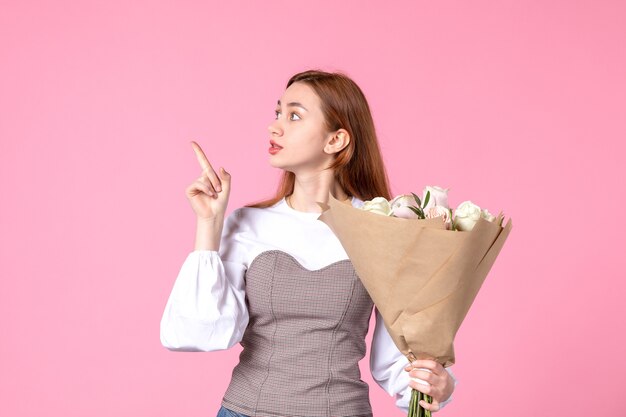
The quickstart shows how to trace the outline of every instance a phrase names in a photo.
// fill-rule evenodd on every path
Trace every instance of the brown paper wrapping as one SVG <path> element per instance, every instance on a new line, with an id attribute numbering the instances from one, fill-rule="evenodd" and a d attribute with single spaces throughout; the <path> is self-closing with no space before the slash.
<path id="1" fill-rule="evenodd" d="M 339 239 L 363 284 L 383 318 L 385 326 L 399 350 L 411 361 L 418 359 L 432 359 L 447 367 L 455 363 L 453 341 L 459 328 L 509 234 L 512 227 L 511 219 L 502 227 L 502 213 L 492 223 L 481 217 L 471 231 L 447 231 L 441 217 L 430 219 L 409 219 L 390 217 L 355 208 L 351 204 L 337 201 L 330 193 L 328 203 L 318 203 L 324 211 L 318 219 L 327 224 Z"/>

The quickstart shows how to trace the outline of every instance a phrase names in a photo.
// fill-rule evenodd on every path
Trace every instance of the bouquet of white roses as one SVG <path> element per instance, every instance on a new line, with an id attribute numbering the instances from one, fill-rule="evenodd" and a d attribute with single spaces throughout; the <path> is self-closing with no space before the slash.
<path id="1" fill-rule="evenodd" d="M 399 350 L 412 362 L 418 359 L 434 360 L 447 367 L 455 362 L 453 345 L 454 337 L 509 234 L 512 227 L 511 219 L 503 228 L 503 213 L 495 216 L 470 201 L 464 201 L 453 211 L 448 206 L 447 189 L 427 186 L 421 199 L 415 194 L 400 195 L 389 201 L 380 196 L 366 202 L 360 210 L 340 202 L 329 195 L 328 204 L 318 203 L 324 211 L 319 218 L 331 228 L 342 244 L 360 278 L 381 315 L 386 327 Z M 431 397 L 413 389 L 409 409 L 409 417 L 431 415 L 418 404 L 421 399 L 432 402 Z"/>
<path id="2" fill-rule="evenodd" d="M 448 190 L 437 186 L 426 186 L 423 191 L 423 196 L 422 200 L 415 193 L 399 195 L 389 201 L 383 197 L 377 197 L 364 203 L 361 209 L 384 215 L 409 219 L 413 218 L 420 219 L 441 217 L 447 230 L 453 230 L 470 231 L 481 217 L 489 221 L 494 221 L 496 217 L 491 214 L 487 209 L 483 209 L 469 200 L 460 203 L 454 211 L 448 206 Z"/>

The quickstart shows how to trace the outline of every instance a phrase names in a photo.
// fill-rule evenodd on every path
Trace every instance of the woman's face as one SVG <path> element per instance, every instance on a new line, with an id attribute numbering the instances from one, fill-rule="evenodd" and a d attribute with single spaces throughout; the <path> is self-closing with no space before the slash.
<path id="1" fill-rule="evenodd" d="M 269 140 L 275 142 L 281 149 L 269 148 L 270 165 L 290 171 L 298 174 L 319 171 L 328 166 L 333 157 L 333 153 L 328 153 L 324 151 L 327 141 L 332 137 L 332 133 L 326 132 L 324 125 L 324 117 L 322 113 L 320 100 L 312 88 L 302 82 L 295 82 L 286 89 L 276 106 L 275 113 L 275 119 L 268 128 L 270 133 Z"/>

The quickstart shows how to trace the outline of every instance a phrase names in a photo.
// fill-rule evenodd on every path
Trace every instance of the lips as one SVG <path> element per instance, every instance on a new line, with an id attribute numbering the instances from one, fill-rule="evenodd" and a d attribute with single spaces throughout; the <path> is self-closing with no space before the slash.
<path id="1" fill-rule="evenodd" d="M 270 140 L 270 143 L 271 145 L 268 151 L 271 155 L 274 155 L 278 153 L 282 148 L 282 147 L 272 140 Z"/>
<path id="2" fill-rule="evenodd" d="M 271 147 L 274 148 L 282 149 L 282 146 L 278 145 L 275 141 L 271 140 L 270 141 Z"/>

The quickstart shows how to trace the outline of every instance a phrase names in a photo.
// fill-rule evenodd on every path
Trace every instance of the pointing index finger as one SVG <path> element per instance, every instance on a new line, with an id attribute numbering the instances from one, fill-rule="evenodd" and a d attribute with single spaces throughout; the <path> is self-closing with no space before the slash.
<path id="1" fill-rule="evenodd" d="M 197 159 L 203 170 L 203 171 L 209 168 L 213 169 L 212 168 L 206 156 L 199 145 L 194 141 L 190 141 L 196 155 Z"/>

